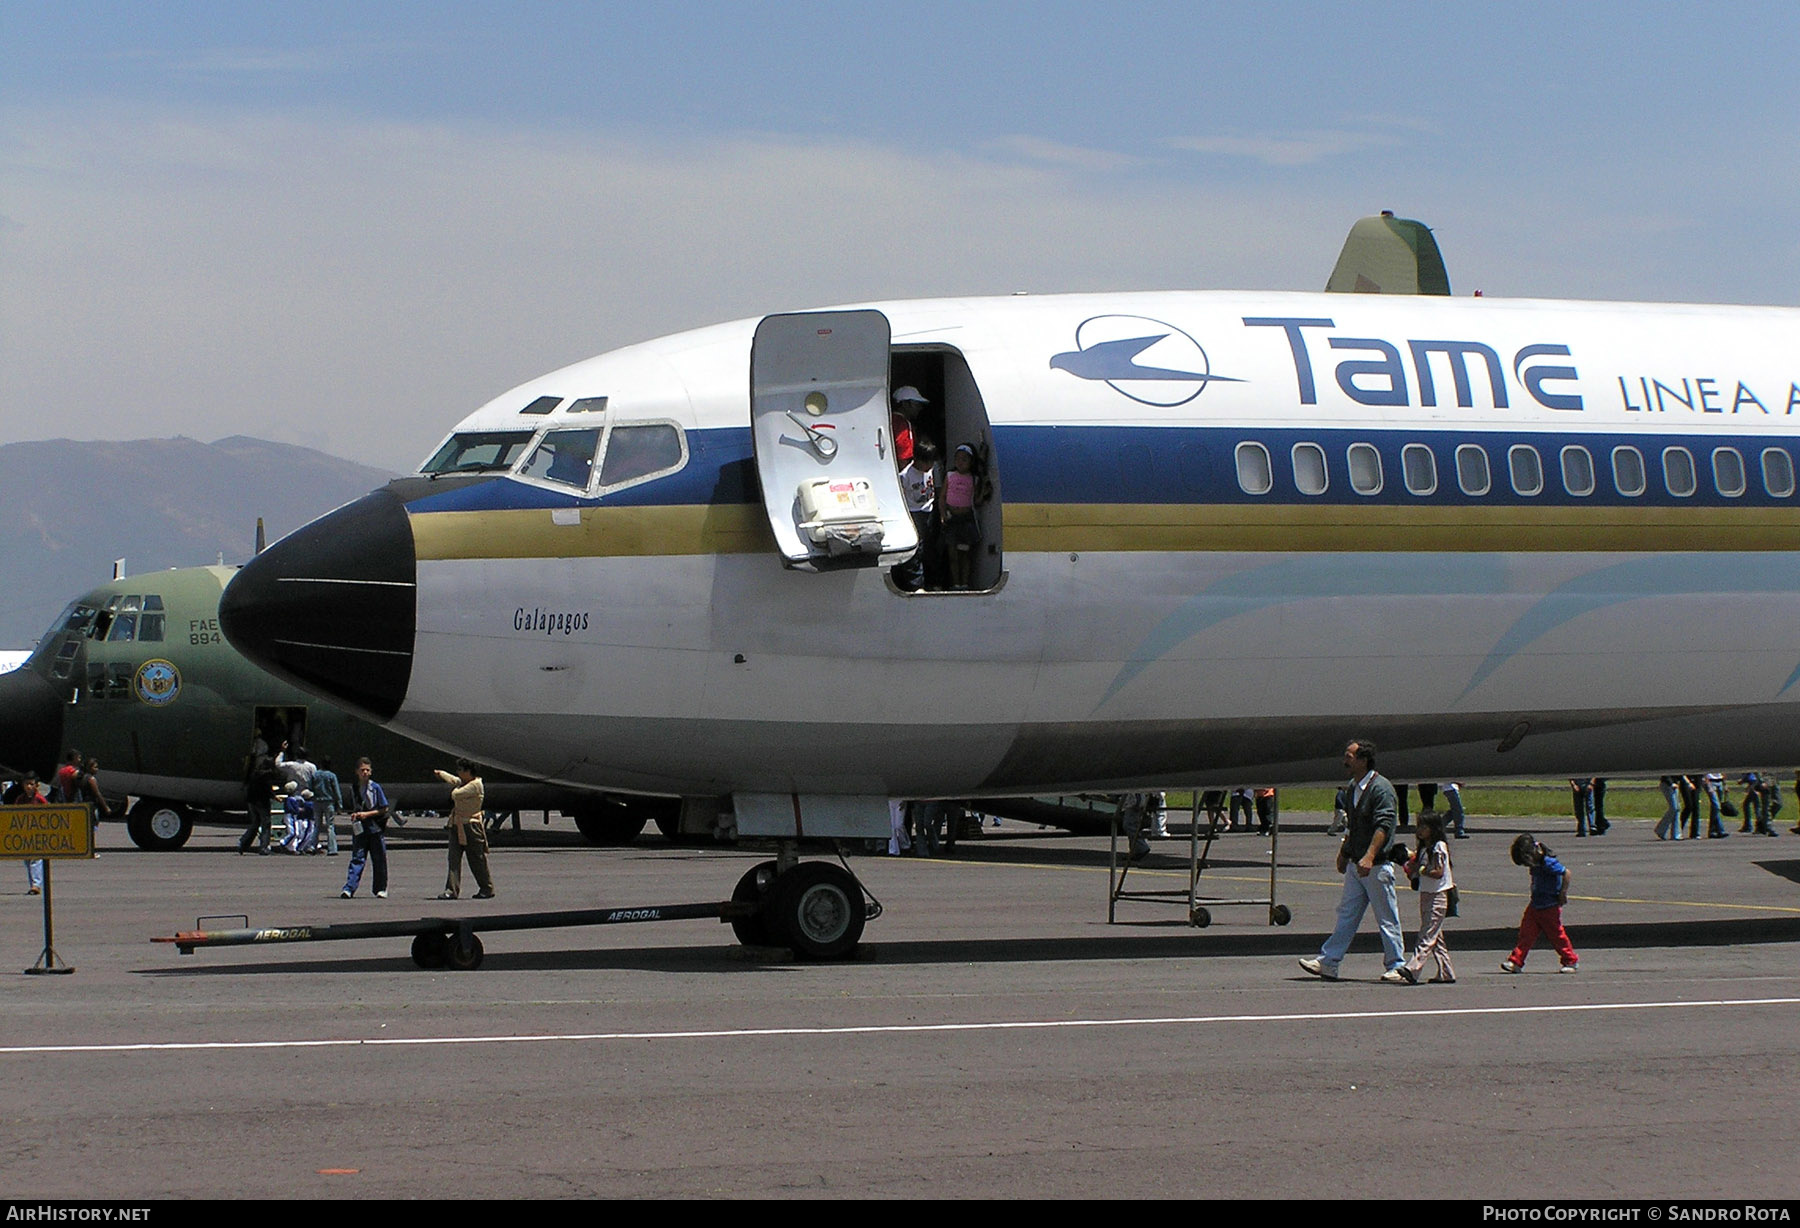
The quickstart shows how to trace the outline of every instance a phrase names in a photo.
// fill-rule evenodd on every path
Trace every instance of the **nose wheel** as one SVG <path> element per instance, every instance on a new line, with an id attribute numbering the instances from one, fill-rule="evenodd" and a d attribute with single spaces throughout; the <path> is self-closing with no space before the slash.
<path id="1" fill-rule="evenodd" d="M 732 926 L 740 942 L 750 946 L 788 946 L 802 960 L 823 961 L 846 958 L 856 950 L 869 915 L 861 884 L 846 869 L 825 861 L 802 862 L 782 872 L 774 860 L 756 865 L 741 878 L 731 898 L 736 902 L 761 902 L 761 908 L 751 917 L 733 919 Z"/>

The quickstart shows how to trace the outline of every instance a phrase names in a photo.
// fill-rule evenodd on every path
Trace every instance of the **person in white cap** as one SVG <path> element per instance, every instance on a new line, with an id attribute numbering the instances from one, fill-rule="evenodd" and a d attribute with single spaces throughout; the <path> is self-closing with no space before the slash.
<path id="1" fill-rule="evenodd" d="M 892 395 L 891 428 L 895 450 L 895 463 L 898 470 L 912 462 L 914 442 L 912 423 L 909 416 L 919 412 L 919 407 L 930 404 L 914 385 L 905 385 L 895 390 Z"/>

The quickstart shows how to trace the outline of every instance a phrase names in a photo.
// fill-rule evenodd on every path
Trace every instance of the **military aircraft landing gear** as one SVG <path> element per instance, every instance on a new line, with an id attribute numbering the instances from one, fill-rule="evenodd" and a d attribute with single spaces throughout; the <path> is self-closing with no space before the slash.
<path id="1" fill-rule="evenodd" d="M 584 804 L 570 813 L 580 833 L 591 843 L 606 847 L 615 847 L 632 844 L 650 819 L 648 814 L 618 799 L 608 797 Z"/>
<path id="2" fill-rule="evenodd" d="M 136 846 L 147 851 L 166 851 L 180 848 L 187 843 L 192 831 L 192 816 L 188 808 L 180 804 L 152 798 L 140 798 L 127 815 L 127 833 Z"/>

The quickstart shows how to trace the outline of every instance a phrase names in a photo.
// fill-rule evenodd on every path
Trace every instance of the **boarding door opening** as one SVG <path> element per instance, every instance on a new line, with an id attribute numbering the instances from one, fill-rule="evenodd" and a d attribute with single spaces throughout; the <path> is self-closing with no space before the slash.
<path id="1" fill-rule="evenodd" d="M 818 571 L 855 567 L 890 567 L 911 557 L 918 545 L 917 532 L 906 508 L 894 459 L 888 396 L 890 324 L 880 311 L 860 311 L 781 314 L 762 319 L 755 333 L 750 368 L 753 448 L 766 511 L 786 567 Z"/>
<path id="2" fill-rule="evenodd" d="M 303 705 L 259 706 L 254 709 L 251 737 L 253 745 L 259 742 L 267 747 L 267 754 L 274 758 L 285 747 L 291 753 L 306 748 L 307 720 L 307 708 Z"/>

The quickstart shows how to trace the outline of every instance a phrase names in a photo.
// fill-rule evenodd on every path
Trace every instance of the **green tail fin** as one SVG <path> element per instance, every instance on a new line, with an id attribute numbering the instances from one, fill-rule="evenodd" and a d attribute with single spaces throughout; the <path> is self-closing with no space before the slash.
<path id="1" fill-rule="evenodd" d="M 1386 210 L 1378 216 L 1362 218 L 1353 225 L 1325 289 L 1329 292 L 1438 295 L 1447 296 L 1451 293 L 1443 258 L 1429 228 L 1419 221 L 1397 218 Z"/>

